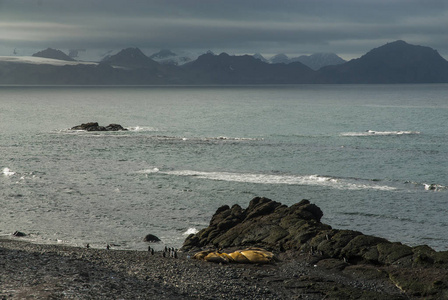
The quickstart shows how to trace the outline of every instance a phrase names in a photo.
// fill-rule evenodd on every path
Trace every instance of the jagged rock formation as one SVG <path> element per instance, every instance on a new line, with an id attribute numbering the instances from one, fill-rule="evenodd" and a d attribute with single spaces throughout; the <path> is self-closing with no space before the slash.
<path id="1" fill-rule="evenodd" d="M 334 229 L 330 226 L 320 222 L 323 213 L 320 208 L 306 200 L 300 202 L 289 207 L 266 198 L 257 197 L 252 200 L 247 208 L 243 209 L 238 205 L 220 207 L 213 216 L 208 227 L 189 237 L 185 240 L 182 250 L 187 251 L 210 248 L 232 249 L 234 247 L 246 247 L 250 246 L 261 247 L 279 253 L 307 253 L 315 257 L 315 262 L 327 268 L 343 269 L 350 265 L 357 265 L 362 273 L 372 272 L 372 267 L 379 273 L 374 276 L 387 276 L 393 283 L 411 296 L 427 296 L 431 299 L 440 299 L 448 296 L 448 251 L 437 252 L 425 245 L 414 247 L 392 242 L 380 237 L 365 235 L 358 231 Z"/>

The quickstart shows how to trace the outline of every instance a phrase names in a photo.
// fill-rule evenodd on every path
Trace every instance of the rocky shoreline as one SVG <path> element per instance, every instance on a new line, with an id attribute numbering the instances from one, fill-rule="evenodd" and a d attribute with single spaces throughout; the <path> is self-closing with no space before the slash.
<path id="1" fill-rule="evenodd" d="M 274 213 L 290 211 L 289 217 L 299 216 L 298 211 L 311 211 L 319 215 L 319 209 L 308 202 L 301 202 L 288 208 L 266 198 L 254 198 L 246 209 L 233 208 L 234 216 L 230 207 L 219 208 L 211 220 L 209 227 L 188 238 L 177 257 L 164 257 L 162 252 L 129 251 L 69 247 L 62 245 L 41 245 L 20 241 L 20 237 L 0 238 L 0 299 L 448 299 L 448 266 L 445 252 L 431 251 L 424 246 L 410 248 L 412 253 L 391 262 L 371 261 L 364 259 L 354 259 L 355 255 L 343 258 L 329 255 L 326 249 L 309 243 L 323 231 L 311 233 L 309 221 L 323 230 L 334 230 L 312 218 L 313 214 L 303 214 L 297 220 L 307 220 L 302 225 L 308 232 L 306 241 L 302 240 L 302 250 L 293 243 L 282 243 L 277 231 L 277 241 L 270 245 L 274 239 L 252 239 L 240 228 L 240 238 L 245 238 L 231 245 L 225 245 L 223 236 L 233 236 L 230 232 L 250 220 L 253 228 L 265 228 L 268 220 L 271 225 L 285 218 L 273 218 Z M 266 247 L 275 254 L 275 260 L 268 264 L 218 264 L 189 258 L 199 249 L 222 247 L 221 251 L 234 251 L 236 246 L 256 246 Z M 358 245 L 359 253 L 372 252 L 372 243 Z M 201 241 L 202 235 L 204 244 L 198 247 L 197 243 Z M 294 228 L 294 223 L 290 223 L 286 228 Z M 326 235 L 318 244 L 327 240 Z M 416 251 L 422 247 L 426 252 Z M 390 242 L 381 239 L 381 244 Z M 235 219 L 235 213 L 241 217 Z M 228 222 L 233 218 L 233 224 Z"/>

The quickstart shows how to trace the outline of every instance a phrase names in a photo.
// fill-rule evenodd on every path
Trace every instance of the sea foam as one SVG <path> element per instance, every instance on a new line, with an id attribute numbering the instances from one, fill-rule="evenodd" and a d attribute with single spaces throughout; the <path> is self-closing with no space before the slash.
<path id="1" fill-rule="evenodd" d="M 368 130 L 364 132 L 348 132 L 342 133 L 339 135 L 344 136 L 387 136 L 406 135 L 417 135 L 421 133 L 418 131 L 378 131 Z"/>
<path id="2" fill-rule="evenodd" d="M 447 187 L 442 185 L 436 184 L 428 184 L 424 183 L 423 185 L 424 185 L 425 190 L 434 191 L 439 191 L 446 190 L 447 188 Z"/>
<path id="3" fill-rule="evenodd" d="M 221 181 L 238 182 L 262 184 L 280 184 L 295 185 L 324 186 L 344 190 L 353 190 L 372 189 L 389 191 L 397 189 L 396 188 L 384 185 L 372 184 L 371 180 L 362 180 L 337 178 L 318 175 L 280 175 L 268 174 L 246 173 L 218 172 L 208 172 L 188 170 L 175 170 L 171 171 L 157 171 L 162 174 L 181 176 L 191 176 L 202 179 Z M 148 169 L 144 172 L 147 173 Z"/>
<path id="4" fill-rule="evenodd" d="M 2 174 L 5 176 L 12 176 L 16 174 L 16 173 L 12 171 L 7 167 L 5 167 L 4 169 L 3 167 Z"/>
<path id="5" fill-rule="evenodd" d="M 200 231 L 195 228 L 189 228 L 182 234 L 185 235 L 195 234 L 199 232 Z"/>
<path id="6" fill-rule="evenodd" d="M 141 132 L 155 132 L 162 131 L 159 129 L 154 127 L 146 126 L 137 126 L 133 127 L 128 127 L 126 128 L 130 131 Z"/>

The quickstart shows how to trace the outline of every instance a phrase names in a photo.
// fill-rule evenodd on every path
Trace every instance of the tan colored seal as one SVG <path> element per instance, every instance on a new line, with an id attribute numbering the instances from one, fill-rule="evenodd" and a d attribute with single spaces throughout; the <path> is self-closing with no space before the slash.
<path id="1" fill-rule="evenodd" d="M 218 263 L 246 263 L 263 264 L 270 263 L 274 258 L 274 254 L 264 249 L 258 248 L 249 248 L 244 250 L 237 250 L 231 253 L 222 253 L 215 251 L 203 251 L 196 253 L 192 258 L 195 259 Z"/>

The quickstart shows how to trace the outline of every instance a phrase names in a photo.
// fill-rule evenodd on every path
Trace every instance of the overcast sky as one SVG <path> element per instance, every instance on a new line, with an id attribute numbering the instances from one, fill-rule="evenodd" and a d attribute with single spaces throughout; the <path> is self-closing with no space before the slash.
<path id="1" fill-rule="evenodd" d="M 137 46 L 149 55 L 161 49 L 169 49 L 175 52 L 182 50 L 194 52 L 211 50 L 216 53 L 226 52 L 230 54 L 251 54 L 259 52 L 269 58 L 272 54 L 285 53 L 290 57 L 318 52 L 333 52 L 346 59 L 357 58 L 373 48 L 400 39 L 412 44 L 428 46 L 438 50 L 441 55 L 448 59 L 448 0 L 144 0 L 0 0 L 0 55 L 13 55 L 14 50 L 20 55 L 28 55 L 48 47 L 59 49 L 67 53 L 69 49 L 85 49 L 91 54 Z"/>

